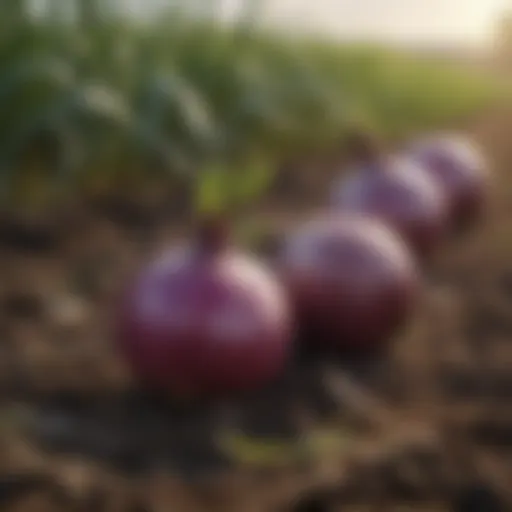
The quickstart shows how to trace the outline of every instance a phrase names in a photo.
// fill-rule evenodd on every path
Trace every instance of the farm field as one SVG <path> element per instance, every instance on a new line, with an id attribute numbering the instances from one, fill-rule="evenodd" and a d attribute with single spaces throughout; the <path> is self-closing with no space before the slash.
<path id="1" fill-rule="evenodd" d="M 0 510 L 8 512 L 171 512 L 504 511 L 512 509 L 512 262 L 512 111 L 508 77 L 486 67 L 484 71 L 380 48 L 303 40 L 290 41 L 249 31 L 222 31 L 209 25 L 163 19 L 149 30 L 116 20 L 88 22 L 75 31 L 65 24 L 12 22 L 0 20 L 0 428 Z M 492 200 L 481 224 L 470 234 L 450 242 L 426 268 L 426 288 L 411 325 L 397 337 L 390 351 L 370 359 L 339 359 L 299 348 L 278 382 L 258 391 L 210 403 L 182 402 L 143 392 L 113 346 L 113 324 L 121 292 L 131 276 L 154 255 L 183 237 L 196 210 L 219 203 L 218 190 L 230 190 L 239 204 L 235 230 L 241 244 L 270 261 L 285 232 L 323 207 L 333 179 L 344 170 L 343 136 L 354 126 L 371 127 L 393 148 L 428 130 L 450 128 L 464 130 L 482 146 L 493 174 Z"/>
<path id="2" fill-rule="evenodd" d="M 511 270 L 512 244 L 508 236 L 512 227 L 509 167 L 512 162 L 509 135 L 512 115 L 502 110 L 485 114 L 471 130 L 492 160 L 497 185 L 493 204 L 485 223 L 468 238 L 454 242 L 429 269 L 429 287 L 413 327 L 398 340 L 391 354 L 371 362 L 354 361 L 329 364 L 310 354 L 294 362 L 281 382 L 254 395 L 211 406 L 186 405 L 170 407 L 162 398 L 142 396 L 109 346 L 109 327 L 115 294 L 124 279 L 151 251 L 173 239 L 166 225 L 143 228 L 143 237 L 100 214 L 82 216 L 80 229 L 68 235 L 58 252 L 46 251 L 42 245 L 23 251 L 3 232 L 0 281 L 2 285 L 0 392 L 2 399 L 0 497 L 2 510 L 168 510 L 186 511 L 219 510 L 305 511 L 310 510 L 464 510 L 464 499 L 483 500 L 482 510 L 508 510 L 510 497 L 512 416 L 508 409 L 512 388 L 510 369 L 512 362 Z M 492 498 L 507 500 L 502 508 L 492 508 Z"/>

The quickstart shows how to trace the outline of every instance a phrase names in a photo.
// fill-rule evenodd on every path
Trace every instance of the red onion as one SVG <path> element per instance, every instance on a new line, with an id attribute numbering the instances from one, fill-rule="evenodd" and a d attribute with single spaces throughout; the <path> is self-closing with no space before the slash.
<path id="1" fill-rule="evenodd" d="M 287 285 L 295 307 L 299 324 L 315 343 L 326 343 L 350 349 L 364 349 L 380 347 L 407 320 L 414 306 L 419 287 L 419 278 L 414 259 L 403 241 L 388 226 L 367 217 L 332 215 L 311 221 L 289 237 L 285 244 L 281 262 L 284 281 Z"/>
<path id="2" fill-rule="evenodd" d="M 226 244 L 224 232 L 209 226 L 200 233 L 198 244 L 172 250 L 143 270 L 123 301 L 117 330 L 119 345 L 135 374 L 147 384 L 179 394 L 201 395 L 241 390 L 262 384 L 276 376 L 282 368 L 289 352 L 291 337 L 291 320 L 288 303 L 283 290 L 269 272 L 257 261 L 243 254 Z"/>
<path id="3" fill-rule="evenodd" d="M 443 194 L 435 180 L 417 164 L 409 159 L 376 153 L 370 154 L 362 159 L 352 174 L 335 185 L 331 201 L 338 211 L 370 215 L 385 221 L 401 234 L 418 256 L 424 257 L 430 255 L 440 244 L 444 235 L 447 221 L 447 211 Z"/>
<path id="4" fill-rule="evenodd" d="M 441 134 L 437 136 L 430 136 L 416 142 L 410 150 L 409 155 L 422 164 L 437 181 L 446 197 L 449 210 L 449 216 L 453 229 L 465 228 L 477 220 L 482 213 L 486 200 L 488 177 L 488 169 L 484 158 L 474 143 L 464 137 L 453 134 Z"/>

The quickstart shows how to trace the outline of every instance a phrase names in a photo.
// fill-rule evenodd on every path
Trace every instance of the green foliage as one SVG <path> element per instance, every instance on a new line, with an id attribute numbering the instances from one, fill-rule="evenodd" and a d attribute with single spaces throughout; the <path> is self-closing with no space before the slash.
<path id="1" fill-rule="evenodd" d="M 336 424 L 323 426 L 304 433 L 299 439 L 282 440 L 278 439 L 260 439 L 256 437 L 248 436 L 239 431 L 231 431 L 227 430 L 220 432 L 216 439 L 216 443 L 220 450 L 233 462 L 241 466 L 257 468 L 274 468 L 294 466 L 301 463 L 315 463 L 321 461 L 326 462 L 354 452 L 357 439 L 355 433 L 345 425 Z"/>
<path id="2" fill-rule="evenodd" d="M 196 198 L 196 210 L 206 213 L 228 209 L 232 210 L 242 207 L 262 194 L 272 179 L 274 167 L 271 162 L 260 156 L 247 156 L 245 162 L 237 161 L 231 165 L 215 163 L 210 164 L 201 169 L 200 177 L 197 181 Z"/>
<path id="3" fill-rule="evenodd" d="M 501 86 L 494 78 L 449 65 L 367 46 L 351 46 L 306 39 L 291 39 L 256 31 L 249 10 L 258 8 L 258 2 L 249 5 L 243 24 L 231 29 L 218 27 L 210 21 L 193 20 L 174 13 L 149 25 L 131 23 L 123 19 L 99 17 L 90 0 L 83 0 L 80 24 L 33 21 L 13 8 L 10 18 L 0 19 L 0 169 L 3 194 L 8 194 L 11 177 L 22 170 L 20 155 L 32 147 L 41 133 L 51 133 L 60 149 L 50 158 L 41 152 L 40 158 L 49 178 L 61 182 L 64 175 L 69 187 L 91 174 L 118 172 L 121 187 L 124 171 L 138 158 L 147 158 L 146 172 L 154 172 L 154 161 L 170 175 L 180 173 L 193 179 L 200 173 L 197 202 L 203 207 L 226 200 L 237 204 L 251 200 L 263 190 L 271 177 L 273 165 L 281 159 L 335 145 L 346 127 L 354 122 L 370 124 L 391 137 L 443 125 L 478 111 L 501 95 Z"/>

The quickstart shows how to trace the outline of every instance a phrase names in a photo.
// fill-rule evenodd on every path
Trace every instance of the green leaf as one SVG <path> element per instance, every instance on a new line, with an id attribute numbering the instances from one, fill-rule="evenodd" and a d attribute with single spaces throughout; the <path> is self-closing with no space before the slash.
<path id="1" fill-rule="evenodd" d="M 304 459 L 308 456 L 304 443 L 294 440 L 258 439 L 236 431 L 234 432 L 224 432 L 217 438 L 217 444 L 222 451 L 236 463 L 251 467 L 280 467 L 292 465 Z"/>
<path id="2" fill-rule="evenodd" d="M 142 92 L 140 101 L 141 105 L 140 113 L 141 121 L 149 126 L 172 132 L 172 136 L 181 138 L 195 150 L 210 149 L 215 140 L 215 132 L 212 114 L 209 106 L 196 87 L 178 73 L 159 73 L 154 75 Z"/>
<path id="3" fill-rule="evenodd" d="M 273 169 L 270 162 L 260 158 L 252 161 L 244 168 L 235 171 L 231 177 L 232 183 L 230 187 L 230 200 L 237 205 L 244 204 L 254 200 L 263 193 L 270 183 L 273 176 Z"/>
<path id="4" fill-rule="evenodd" d="M 71 101 L 69 107 L 88 117 L 100 119 L 111 122 L 121 127 L 128 127 L 133 121 L 133 114 L 130 106 L 124 97 L 115 90 L 108 87 L 90 84 L 85 86 L 80 89 L 71 97 Z"/>
<path id="5" fill-rule="evenodd" d="M 224 209 L 235 209 L 252 201 L 261 195 L 272 179 L 273 173 L 271 162 L 260 157 L 249 160 L 248 164 L 239 166 L 235 164 L 228 165 L 212 164 L 202 169 L 198 176 L 196 203 L 196 209 L 201 212 L 218 211 Z"/>
<path id="6" fill-rule="evenodd" d="M 20 88 L 24 89 L 37 87 L 40 89 L 44 86 L 53 88 L 55 90 L 68 88 L 73 85 L 74 79 L 73 69 L 65 62 L 51 58 L 46 58 L 37 60 L 31 58 L 22 61 L 12 68 L 7 70 L 4 69 L 2 75 L 0 82 L 0 101 L 6 101 L 10 95 L 19 92 Z"/>
<path id="7" fill-rule="evenodd" d="M 217 442 L 220 449 L 237 464 L 253 467 L 283 467 L 306 461 L 315 462 L 330 460 L 339 460 L 351 451 L 356 434 L 348 427 L 341 425 L 331 427 L 325 426 L 319 426 L 308 432 L 304 432 L 300 438 L 288 439 L 277 439 L 253 437 L 237 430 L 232 431 L 228 430 L 218 433 Z"/>
<path id="8" fill-rule="evenodd" d="M 218 212 L 227 207 L 227 195 L 229 180 L 229 174 L 227 168 L 219 164 L 213 164 L 204 169 L 199 173 L 197 181 L 196 196 L 195 198 L 196 202 L 195 208 L 198 213 L 207 213 Z"/>

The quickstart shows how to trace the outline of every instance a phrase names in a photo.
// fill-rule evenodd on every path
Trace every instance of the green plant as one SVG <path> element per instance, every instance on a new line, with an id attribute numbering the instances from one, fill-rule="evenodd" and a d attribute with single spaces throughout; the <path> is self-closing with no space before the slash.
<path id="1" fill-rule="evenodd" d="M 190 177 L 213 164 L 234 170 L 238 165 L 248 182 L 254 182 L 243 169 L 257 168 L 262 160 L 270 170 L 277 161 L 327 149 L 337 143 L 344 130 L 355 121 L 373 125 L 390 138 L 438 126 L 480 110 L 502 95 L 501 84 L 493 77 L 428 60 L 419 60 L 398 52 L 367 46 L 343 45 L 300 37 L 291 38 L 263 31 L 257 26 L 259 1 L 248 2 L 240 14 L 240 23 L 230 27 L 217 25 L 211 15 L 195 19 L 175 9 L 148 24 L 113 15 L 103 16 L 93 3 L 82 0 L 80 23 L 65 22 L 64 11 L 56 20 L 31 18 L 17 8 L 0 21 L 0 176 L 2 196 L 9 197 L 9 183 L 23 171 L 23 154 L 40 152 L 38 140 L 50 136 L 57 143 L 51 159 L 41 153 L 40 164 L 49 182 L 64 183 L 68 193 L 85 182 L 101 179 L 114 188 L 126 186 L 127 176 L 138 165 L 138 184 L 150 175 L 172 182 L 175 176 Z M 53 3 L 53 16 L 66 6 Z"/>

